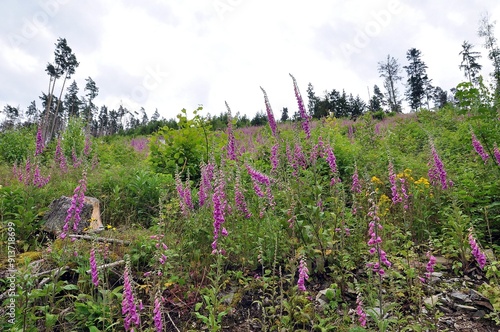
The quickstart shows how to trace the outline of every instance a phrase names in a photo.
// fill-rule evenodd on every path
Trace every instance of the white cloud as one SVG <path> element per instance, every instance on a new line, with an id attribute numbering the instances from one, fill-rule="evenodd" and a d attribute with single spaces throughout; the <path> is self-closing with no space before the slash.
<path id="1" fill-rule="evenodd" d="M 412 47 L 420 49 L 434 83 L 448 90 L 463 78 L 458 68 L 460 44 L 467 39 L 483 52 L 483 66 L 489 61 L 476 33 L 479 14 L 487 8 L 493 18 L 500 15 L 500 5 L 492 1 L 453 5 L 431 1 L 412 3 L 402 1 L 325 1 L 303 2 L 250 0 L 196 0 L 185 2 L 162 0 L 146 2 L 122 0 L 97 4 L 71 3 L 61 5 L 40 32 L 17 50 L 11 47 L 3 36 L 0 40 L 1 71 L 6 73 L 8 84 L 0 83 L 0 108 L 8 101 L 26 107 L 46 89 L 47 76 L 44 71 L 47 63 L 53 61 L 53 48 L 57 37 L 66 37 L 80 64 L 73 78 L 78 82 L 82 96 L 86 77 L 92 76 L 100 90 L 96 104 L 116 108 L 121 104 L 134 110 L 144 106 L 150 115 L 157 108 L 165 118 L 175 117 L 182 107 L 192 110 L 202 103 L 207 113 L 216 114 L 225 111 L 224 101 L 228 101 L 233 111 L 253 115 L 265 107 L 259 86 L 265 87 L 277 117 L 283 106 L 293 111 L 297 108 L 289 73 L 295 75 L 304 98 L 309 81 L 313 84 L 317 95 L 323 95 L 324 90 L 343 90 L 368 99 L 367 87 L 382 86 L 377 70 L 377 62 L 383 61 L 389 53 L 398 59 L 402 68 L 406 63 L 405 52 Z M 9 12 L 19 16 L 17 20 L 10 19 L 0 20 L 0 30 L 7 34 L 21 31 L 23 19 L 31 19 L 42 7 L 23 8 L 16 1 L 8 1 Z M 345 44 L 355 48 L 355 52 L 345 55 Z M 500 37 L 500 25 L 495 32 Z"/>

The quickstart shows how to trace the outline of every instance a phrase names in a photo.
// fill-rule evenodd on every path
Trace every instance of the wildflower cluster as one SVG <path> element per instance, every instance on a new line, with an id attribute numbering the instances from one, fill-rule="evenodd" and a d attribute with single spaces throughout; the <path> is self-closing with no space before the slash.
<path id="1" fill-rule="evenodd" d="M 130 144 L 134 149 L 137 152 L 141 153 L 145 151 L 148 143 L 148 139 L 146 138 L 133 138 L 130 142 Z"/>

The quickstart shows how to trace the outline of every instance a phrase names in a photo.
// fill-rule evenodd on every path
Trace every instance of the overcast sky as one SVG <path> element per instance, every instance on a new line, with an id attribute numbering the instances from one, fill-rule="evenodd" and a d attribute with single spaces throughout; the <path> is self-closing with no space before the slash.
<path id="1" fill-rule="evenodd" d="M 483 75 L 487 77 L 492 68 L 482 41 L 477 34 L 481 14 L 488 12 L 492 21 L 500 17 L 500 2 L 492 0 L 453 1 L 329 0 L 308 1 L 262 0 L 159 0 L 143 1 L 125 0 L 103 1 L 49 0 L 32 1 L 2 0 L 0 6 L 0 109 L 7 104 L 25 109 L 33 99 L 40 108 L 39 95 L 47 90 L 49 81 L 45 69 L 48 62 L 53 62 L 56 38 L 66 38 L 80 64 L 73 77 L 80 89 L 80 95 L 84 94 L 85 78 L 92 77 L 100 90 L 94 104 L 116 110 L 120 104 L 131 110 L 139 110 L 142 105 L 150 116 L 156 108 L 164 118 L 173 118 L 183 107 L 190 111 L 203 104 L 205 113 L 218 114 L 225 111 L 226 100 L 234 113 L 252 115 L 265 108 L 260 85 L 266 90 L 276 117 L 280 116 L 282 107 L 288 107 L 291 113 L 297 110 L 290 73 L 294 75 L 305 99 L 308 82 L 312 83 L 317 95 L 322 96 L 325 90 L 338 89 L 368 99 L 368 87 L 372 90 L 374 83 L 382 87 L 376 63 L 386 59 L 388 54 L 397 58 L 401 67 L 407 65 L 406 52 L 414 47 L 422 51 L 422 59 L 428 66 L 427 72 L 434 85 L 448 90 L 464 80 L 463 73 L 459 70 L 461 45 L 467 39 L 482 55 Z M 496 38 L 500 38 L 500 24 L 495 27 Z"/>

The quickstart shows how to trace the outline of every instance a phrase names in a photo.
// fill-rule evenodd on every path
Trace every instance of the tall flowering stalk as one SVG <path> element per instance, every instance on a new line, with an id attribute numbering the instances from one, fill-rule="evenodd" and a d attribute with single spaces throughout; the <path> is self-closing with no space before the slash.
<path id="1" fill-rule="evenodd" d="M 276 170 L 278 167 L 279 163 L 279 159 L 278 154 L 279 145 L 277 142 L 276 144 L 272 146 L 271 151 L 270 162 L 271 160 L 272 171 L 276 171 Z"/>
<path id="2" fill-rule="evenodd" d="M 274 198 L 271 191 L 271 182 L 269 177 L 262 173 L 254 169 L 248 165 L 246 165 L 247 170 L 253 182 L 254 188 L 255 193 L 260 197 L 264 197 L 266 195 L 262 191 L 259 185 L 259 184 L 267 186 L 266 187 L 267 195 L 269 203 L 270 206 L 274 206 Z"/>
<path id="3" fill-rule="evenodd" d="M 487 161 L 489 157 L 488 153 L 485 151 L 482 145 L 473 132 L 472 133 L 472 144 L 476 152 L 477 152 L 484 162 L 486 164 Z"/>
<path id="4" fill-rule="evenodd" d="M 85 138 L 85 143 L 83 152 L 85 156 L 89 156 L 91 149 L 91 144 L 90 137 L 88 134 Z"/>
<path id="5" fill-rule="evenodd" d="M 435 256 L 432 255 L 430 251 L 429 250 L 426 255 L 429 260 L 426 266 L 426 272 L 424 276 L 425 277 L 419 277 L 420 280 L 425 283 L 429 281 L 433 272 L 434 272 L 434 266 L 435 266 L 437 261 L 435 257 Z"/>
<path id="6" fill-rule="evenodd" d="M 391 262 L 387 259 L 385 251 L 381 248 L 382 240 L 380 234 L 379 234 L 383 228 L 380 223 L 380 219 L 378 215 L 378 207 L 374 200 L 370 199 L 372 203 L 368 216 L 371 220 L 369 224 L 369 239 L 367 243 L 370 248 L 369 250 L 369 254 L 376 257 L 374 262 L 370 262 L 366 265 L 374 272 L 381 276 L 385 276 L 385 271 L 382 265 L 384 265 L 387 267 L 391 267 Z"/>
<path id="7" fill-rule="evenodd" d="M 327 154 L 326 161 L 328 162 L 330 169 L 334 176 L 331 179 L 330 185 L 332 186 L 333 185 L 337 183 L 342 182 L 341 181 L 338 175 L 338 170 L 335 156 L 333 150 L 331 146 L 327 146 L 329 147 L 326 147 L 326 156 Z"/>
<path id="8" fill-rule="evenodd" d="M 188 215 L 189 211 L 193 209 L 194 207 L 192 200 L 191 191 L 189 184 L 189 179 L 186 180 L 186 184 L 184 188 L 184 186 L 180 177 L 180 176 L 179 172 L 176 172 L 175 176 L 176 184 L 176 188 L 179 198 L 179 200 L 181 211 L 184 216 Z"/>
<path id="9" fill-rule="evenodd" d="M 470 228 L 468 237 L 469 241 L 469 246 L 470 244 L 472 254 L 476 260 L 480 268 L 483 269 L 486 264 L 487 261 L 486 256 L 481 250 L 479 246 L 479 245 L 474 237 L 472 228 Z"/>
<path id="10" fill-rule="evenodd" d="M 44 143 L 43 139 L 42 130 L 41 126 L 39 126 L 37 131 L 36 140 L 36 147 L 35 156 L 42 154 L 42 153 L 44 149 Z"/>
<path id="11" fill-rule="evenodd" d="M 449 188 L 453 184 L 447 180 L 447 174 L 444 165 L 437 152 L 433 143 L 431 143 L 431 147 L 432 159 L 430 163 L 430 167 L 428 173 L 429 179 L 433 185 L 437 185 L 437 180 L 439 180 L 442 189 L 445 190 Z"/>
<path id="12" fill-rule="evenodd" d="M 89 260 L 91 273 L 92 282 L 96 288 L 99 284 L 99 279 L 98 275 L 97 264 L 95 254 L 95 249 L 93 245 L 90 251 L 90 256 Z"/>
<path id="13" fill-rule="evenodd" d="M 402 202 L 402 198 L 399 196 L 397 188 L 397 184 L 396 175 L 394 171 L 394 167 L 392 162 L 389 162 L 388 170 L 389 172 L 389 181 L 391 185 L 392 200 L 393 204 L 398 204 L 396 203 Z"/>
<path id="14" fill-rule="evenodd" d="M 235 193 L 235 201 L 236 209 L 241 212 L 246 219 L 250 218 L 252 214 L 251 213 L 248 209 L 244 195 L 241 183 L 241 177 L 239 173 L 237 171 L 236 175 L 234 191 Z"/>
<path id="15" fill-rule="evenodd" d="M 358 172 L 357 165 L 355 165 L 354 174 L 353 172 L 352 179 L 351 192 L 355 194 L 357 194 L 361 193 L 361 185 L 360 185 Z"/>
<path id="16" fill-rule="evenodd" d="M 32 179 L 32 175 L 31 173 L 32 167 L 30 158 L 28 157 L 26 160 L 25 167 L 24 178 L 22 175 L 20 179 L 22 179 L 23 180 L 25 185 L 29 185 Z"/>
<path id="17" fill-rule="evenodd" d="M 74 231 L 78 231 L 78 226 L 81 219 L 81 213 L 83 209 L 85 199 L 86 185 L 86 173 L 84 170 L 82 178 L 79 182 L 79 185 L 75 188 L 72 199 L 70 208 L 68 209 L 64 224 L 60 238 L 64 239 L 67 235 L 69 228 L 69 224 L 72 219 L 73 221 L 73 227 Z"/>
<path id="18" fill-rule="evenodd" d="M 212 254 L 220 253 L 224 252 L 218 249 L 218 243 L 219 235 L 227 236 L 228 234 L 227 230 L 222 226 L 225 222 L 225 218 L 224 214 L 226 205 L 224 190 L 225 184 L 222 176 L 218 176 L 216 183 L 214 192 L 212 196 L 213 210 L 213 218 L 214 220 L 213 225 L 214 229 L 213 234 L 212 250 Z"/>
<path id="19" fill-rule="evenodd" d="M 408 194 L 408 190 L 406 180 L 405 178 L 400 178 L 401 187 L 402 199 L 403 203 L 403 207 L 406 211 L 409 207 L 409 205 L 410 195 Z"/>
<path id="20" fill-rule="evenodd" d="M 303 100 L 298 87 L 296 80 L 293 75 L 289 74 L 291 77 L 293 81 L 295 95 L 297 100 L 299 111 L 300 116 L 302 120 L 302 124 L 301 125 L 306 135 L 306 139 L 310 139 L 311 135 L 310 122 L 309 124 L 310 118 L 305 109 Z"/>
<path id="21" fill-rule="evenodd" d="M 198 198 L 200 207 L 204 206 L 209 196 L 209 194 L 212 189 L 211 183 L 213 179 L 214 173 L 214 165 L 210 163 L 206 164 L 203 163 L 201 166 L 201 176 L 199 188 Z"/>
<path id="22" fill-rule="evenodd" d="M 356 309 L 356 313 L 358 316 L 358 320 L 360 324 L 362 327 L 366 327 L 367 321 L 367 315 L 364 310 L 363 306 L 363 302 L 360 293 L 359 295 L 358 293 L 356 302 L 357 306 Z"/>
<path id="23" fill-rule="evenodd" d="M 232 126 L 232 120 L 231 111 L 227 102 L 225 102 L 228 113 L 227 132 L 228 138 L 228 142 L 226 147 L 227 153 L 227 158 L 230 160 L 235 160 L 237 159 L 236 154 L 236 146 L 234 134 Z"/>
<path id="24" fill-rule="evenodd" d="M 45 186 L 50 180 L 50 173 L 47 177 L 43 177 L 40 172 L 40 167 L 39 169 L 38 163 L 35 167 L 35 169 L 33 175 L 33 185 L 39 188 L 41 188 Z"/>
<path id="25" fill-rule="evenodd" d="M 356 195 L 361 193 L 362 192 L 361 185 L 359 181 L 359 178 L 357 166 L 355 163 L 355 167 L 354 172 L 352 176 L 352 179 L 351 192 L 353 196 L 352 210 L 352 214 L 355 215 L 357 214 L 357 211 L 359 207 L 357 202 Z"/>
<path id="26" fill-rule="evenodd" d="M 302 291 L 306 291 L 305 282 L 305 281 L 309 279 L 309 274 L 308 276 L 309 271 L 308 270 L 306 261 L 304 257 L 302 257 L 299 264 L 299 276 L 297 284 L 299 290 Z"/>
<path id="27" fill-rule="evenodd" d="M 82 164 L 83 160 L 77 156 L 75 149 L 73 147 L 72 152 L 72 157 L 73 167 L 76 168 L 77 168 Z"/>
<path id="28" fill-rule="evenodd" d="M 161 305 L 161 298 L 158 294 L 155 298 L 154 305 L 153 314 L 153 318 L 156 332 L 163 332 L 163 323 Z"/>
<path id="29" fill-rule="evenodd" d="M 59 137 L 56 147 L 54 159 L 59 165 L 60 170 L 64 172 L 63 173 L 67 172 L 68 168 L 67 167 L 67 161 L 62 149 L 61 144 L 61 140 Z"/>
<path id="30" fill-rule="evenodd" d="M 130 263 L 128 260 L 125 267 L 123 278 L 124 278 L 123 292 L 122 307 L 122 315 L 124 315 L 124 323 L 125 331 L 134 331 L 136 327 L 140 327 L 140 317 L 137 311 L 137 305 L 134 297 L 131 280 L 130 269 Z"/>
<path id="31" fill-rule="evenodd" d="M 500 151 L 497 146 L 495 142 L 494 149 L 494 155 L 497 163 L 500 167 Z"/>
<path id="32" fill-rule="evenodd" d="M 263 88 L 261 86 L 261 89 L 264 95 L 264 97 L 266 108 L 267 115 L 270 128 L 271 128 L 272 134 L 275 137 L 277 137 L 277 125 L 274 116 L 267 94 Z"/>

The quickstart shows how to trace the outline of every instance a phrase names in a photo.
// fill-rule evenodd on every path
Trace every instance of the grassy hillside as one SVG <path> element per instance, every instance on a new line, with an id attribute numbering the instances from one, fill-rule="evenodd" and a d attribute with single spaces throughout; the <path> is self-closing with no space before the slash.
<path id="1" fill-rule="evenodd" d="M 121 331 L 125 329 L 181 331 L 356 331 L 364 329 L 383 331 L 444 330 L 442 306 L 424 301 L 452 287 L 474 289 L 486 296 L 493 307 L 478 321 L 485 325 L 499 322 L 500 294 L 497 257 L 500 240 L 500 136 L 498 111 L 478 99 L 461 101 L 435 112 L 423 110 L 416 113 L 396 115 L 377 120 L 367 113 L 355 121 L 332 118 L 310 121 L 278 123 L 276 130 L 268 126 L 212 131 L 199 116 L 191 120 L 181 115 L 179 129 L 164 128 L 149 137 L 122 137 L 86 138 L 81 128 L 64 131 L 60 140 L 37 148 L 35 128 L 0 133 L 0 210 L 2 225 L 1 269 L 3 282 L 0 287 L 4 310 L 0 324 L 5 329 L 51 331 Z M 99 198 L 105 230 L 87 240 L 70 236 L 75 217 L 69 216 L 66 236 L 52 238 L 40 230 L 49 202 L 63 195 L 74 196 L 75 206 L 79 205 L 79 194 Z M 103 242 L 96 237 L 123 240 L 119 242 Z M 458 287 L 444 281 L 458 277 Z M 15 303 L 11 320 L 8 304 Z M 443 272 L 442 280 L 431 272 Z M 116 262 L 115 266 L 95 267 Z"/>

